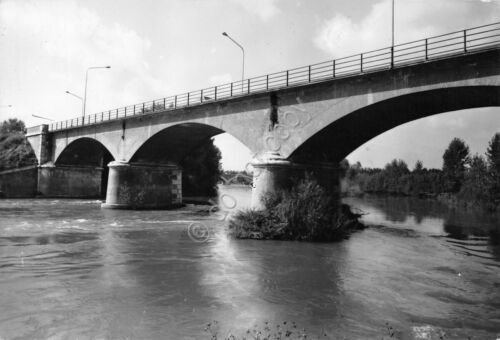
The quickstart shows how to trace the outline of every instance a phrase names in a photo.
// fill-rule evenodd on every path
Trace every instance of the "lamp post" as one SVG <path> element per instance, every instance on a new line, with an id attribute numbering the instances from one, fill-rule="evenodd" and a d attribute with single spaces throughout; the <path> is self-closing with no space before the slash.
<path id="1" fill-rule="evenodd" d="M 77 98 L 78 99 L 82 102 L 82 109 L 83 111 L 83 106 L 84 98 L 82 98 L 82 97 L 71 92 L 66 90 L 65 93 L 66 93 Z M 84 115 L 82 118 L 82 122 L 84 119 Z M 83 122 L 82 123 L 83 125 Z"/>
<path id="2" fill-rule="evenodd" d="M 392 47 L 394 47 L 394 0 L 392 0 Z"/>
<path id="3" fill-rule="evenodd" d="M 66 91 L 64 92 L 79 99 L 82 103 L 83 105 L 83 101 L 84 99 L 80 96 L 75 94 L 69 91 Z"/>
<path id="4" fill-rule="evenodd" d="M 88 74 L 89 70 L 94 69 L 102 69 L 106 68 L 107 69 L 111 68 L 111 66 L 96 66 L 92 67 L 89 67 L 86 72 L 85 87 L 84 91 L 83 106 L 83 111 L 82 115 L 84 120 L 85 114 L 86 104 L 87 88 L 88 78 Z"/>
<path id="5" fill-rule="evenodd" d="M 51 121 L 55 121 L 52 119 L 41 116 L 33 114 L 32 115 L 33 117 L 46 120 Z"/>
<path id="6" fill-rule="evenodd" d="M 392 37 L 391 41 L 391 45 L 390 52 L 391 50 L 390 61 L 391 70 L 394 66 L 394 26 L 394 0 L 392 0 L 392 10 L 391 21 L 392 25 L 391 28 Z"/>
<path id="7" fill-rule="evenodd" d="M 242 86 L 242 91 L 243 93 L 244 79 L 245 59 L 245 52 L 243 47 L 225 32 L 223 32 L 222 35 L 227 37 L 241 49 L 243 54 L 242 65 L 242 80 L 241 78 Z"/>

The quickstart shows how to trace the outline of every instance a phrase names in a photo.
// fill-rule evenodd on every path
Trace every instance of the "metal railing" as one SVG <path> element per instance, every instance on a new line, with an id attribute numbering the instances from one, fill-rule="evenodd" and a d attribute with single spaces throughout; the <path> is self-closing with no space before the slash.
<path id="1" fill-rule="evenodd" d="M 49 125 L 49 131 L 54 131 L 96 124 L 107 121 L 122 119 L 134 116 L 174 110 L 203 104 L 262 92 L 273 91 L 284 88 L 313 83 L 339 78 L 349 77 L 370 72 L 375 72 L 432 60 L 440 59 L 468 53 L 500 47 L 500 22 L 490 24 L 401 44 L 355 55 L 266 75 L 199 90 L 142 103 L 123 107 L 77 118 L 56 122 Z"/>

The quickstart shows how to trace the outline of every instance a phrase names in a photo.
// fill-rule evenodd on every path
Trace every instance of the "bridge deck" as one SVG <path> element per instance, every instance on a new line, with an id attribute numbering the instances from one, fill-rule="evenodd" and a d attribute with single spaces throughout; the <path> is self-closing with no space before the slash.
<path id="1" fill-rule="evenodd" d="M 481 52 L 492 49 L 500 48 L 500 22 L 454 32 L 388 47 L 347 57 L 324 62 L 248 79 L 168 97 L 114 109 L 86 116 L 53 123 L 49 125 L 49 131 L 67 130 L 90 125 L 99 124 L 109 121 L 131 118 L 139 115 L 154 114 L 241 97 L 270 91 L 333 80 L 333 79 L 351 77 L 366 73 L 377 72 L 446 58 L 450 58 L 465 54 Z M 38 131 L 40 127 L 32 127 L 27 131 Z"/>

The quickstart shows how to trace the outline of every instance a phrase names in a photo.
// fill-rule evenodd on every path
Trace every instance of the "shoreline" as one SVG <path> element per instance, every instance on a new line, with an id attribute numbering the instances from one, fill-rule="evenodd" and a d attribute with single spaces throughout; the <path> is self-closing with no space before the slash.
<path id="1" fill-rule="evenodd" d="M 341 198 L 363 198 L 372 196 L 373 197 L 390 197 L 409 198 L 439 202 L 448 206 L 448 207 L 457 209 L 462 208 L 474 211 L 480 211 L 486 213 L 496 213 L 500 212 L 500 204 L 489 206 L 488 203 L 480 202 L 472 202 L 459 199 L 456 194 L 446 193 L 420 193 L 416 195 L 413 195 L 401 193 L 375 192 L 355 192 L 357 193 L 341 192 Z"/>

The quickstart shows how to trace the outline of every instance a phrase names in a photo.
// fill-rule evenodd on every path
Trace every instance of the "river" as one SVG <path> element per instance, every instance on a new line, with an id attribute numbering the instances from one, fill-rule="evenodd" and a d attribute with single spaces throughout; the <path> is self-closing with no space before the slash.
<path id="1" fill-rule="evenodd" d="M 413 339 L 495 339 L 500 338 L 500 216 L 452 210 L 436 202 L 403 198 L 350 198 L 345 201 L 365 213 L 363 221 L 372 226 L 351 236 L 348 240 L 330 244 L 228 239 L 226 227 L 229 213 L 249 205 L 249 189 L 239 187 L 222 187 L 222 211 L 193 206 L 171 211 L 124 211 L 100 209 L 100 202 L 91 200 L 13 199 L 0 200 L 0 339 L 210 339 L 212 331 L 222 338 L 230 332 L 242 335 L 247 328 L 265 329 L 266 325 L 305 328 L 310 338 L 358 339 Z M 203 330 L 212 321 L 209 331 Z"/>

